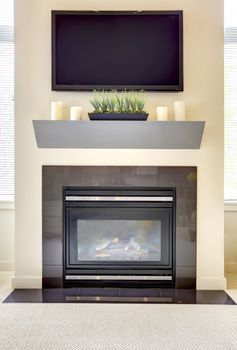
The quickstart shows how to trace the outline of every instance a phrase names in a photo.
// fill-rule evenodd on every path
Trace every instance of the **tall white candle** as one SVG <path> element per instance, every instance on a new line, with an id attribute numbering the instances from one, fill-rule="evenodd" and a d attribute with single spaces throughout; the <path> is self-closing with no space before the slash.
<path id="1" fill-rule="evenodd" d="M 82 108 L 79 106 L 72 106 L 70 109 L 70 120 L 74 120 L 73 121 L 77 120 L 81 120 L 81 118 Z"/>
<path id="2" fill-rule="evenodd" d="M 168 119 L 168 107 L 164 106 L 159 106 L 156 108 L 157 120 L 162 121 L 167 121 Z"/>
<path id="3" fill-rule="evenodd" d="M 56 102 L 51 102 L 51 119 L 54 120 L 63 120 L 63 102 L 58 101 Z"/>
<path id="4" fill-rule="evenodd" d="M 184 121 L 185 119 L 185 103 L 182 101 L 176 101 L 174 104 L 174 120 L 177 121 Z"/>

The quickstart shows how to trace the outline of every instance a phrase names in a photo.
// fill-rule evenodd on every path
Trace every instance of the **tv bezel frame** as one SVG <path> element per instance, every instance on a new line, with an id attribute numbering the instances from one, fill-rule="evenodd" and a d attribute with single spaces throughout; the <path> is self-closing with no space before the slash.
<path id="1" fill-rule="evenodd" d="M 52 71 L 51 80 L 51 87 L 52 91 L 83 91 L 104 90 L 108 91 L 115 90 L 119 91 L 126 90 L 135 90 L 154 91 L 167 92 L 165 91 L 176 92 L 183 91 L 183 84 L 184 80 L 183 73 L 183 10 L 159 11 L 78 11 L 52 10 L 51 13 L 51 67 Z M 153 14 L 158 15 L 162 14 L 167 15 L 178 15 L 179 19 L 179 83 L 176 85 L 108 85 L 93 85 L 57 84 L 56 79 L 56 17 L 59 15 L 120 15 L 118 14 L 126 15 L 151 15 Z"/>

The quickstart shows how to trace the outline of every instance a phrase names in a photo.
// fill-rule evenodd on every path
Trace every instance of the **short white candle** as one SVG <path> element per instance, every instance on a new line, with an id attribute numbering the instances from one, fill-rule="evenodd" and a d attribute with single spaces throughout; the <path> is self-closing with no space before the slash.
<path id="1" fill-rule="evenodd" d="M 54 120 L 63 120 L 63 102 L 57 101 L 59 102 L 51 102 L 51 119 Z"/>
<path id="2" fill-rule="evenodd" d="M 167 121 L 168 119 L 168 107 L 164 106 L 158 106 L 156 109 L 157 116 L 157 120 L 162 121 Z"/>
<path id="3" fill-rule="evenodd" d="M 185 121 L 185 103 L 182 101 L 176 101 L 174 104 L 174 120 L 177 121 Z"/>
<path id="4" fill-rule="evenodd" d="M 81 118 L 82 108 L 79 106 L 72 106 L 70 109 L 70 120 L 74 120 L 73 121 L 77 120 L 81 120 Z"/>

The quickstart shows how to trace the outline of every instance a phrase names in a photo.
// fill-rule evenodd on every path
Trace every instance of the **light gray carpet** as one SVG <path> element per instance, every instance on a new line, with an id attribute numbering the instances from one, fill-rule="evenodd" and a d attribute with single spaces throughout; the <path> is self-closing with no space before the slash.
<path id="1" fill-rule="evenodd" d="M 0 304 L 0 349 L 9 350 L 22 349 L 27 350 L 50 349 L 72 349 L 95 350 L 99 349 L 124 350 L 128 349 L 135 350 L 148 350 L 152 349 L 171 350 L 197 349 L 204 350 L 230 350 L 237 349 L 237 306 L 197 305 L 111 304 Z"/>

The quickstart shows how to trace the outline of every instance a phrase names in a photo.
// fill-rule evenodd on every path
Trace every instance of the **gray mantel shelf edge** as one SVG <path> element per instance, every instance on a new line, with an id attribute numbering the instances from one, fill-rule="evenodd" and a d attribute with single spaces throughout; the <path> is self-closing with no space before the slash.
<path id="1" fill-rule="evenodd" d="M 185 121 L 181 122 L 169 121 L 153 121 L 155 122 L 141 121 L 62 121 L 40 120 L 34 120 L 33 123 L 37 144 L 39 148 L 86 148 L 109 149 L 199 149 L 200 147 L 205 124 L 205 121 Z"/>

